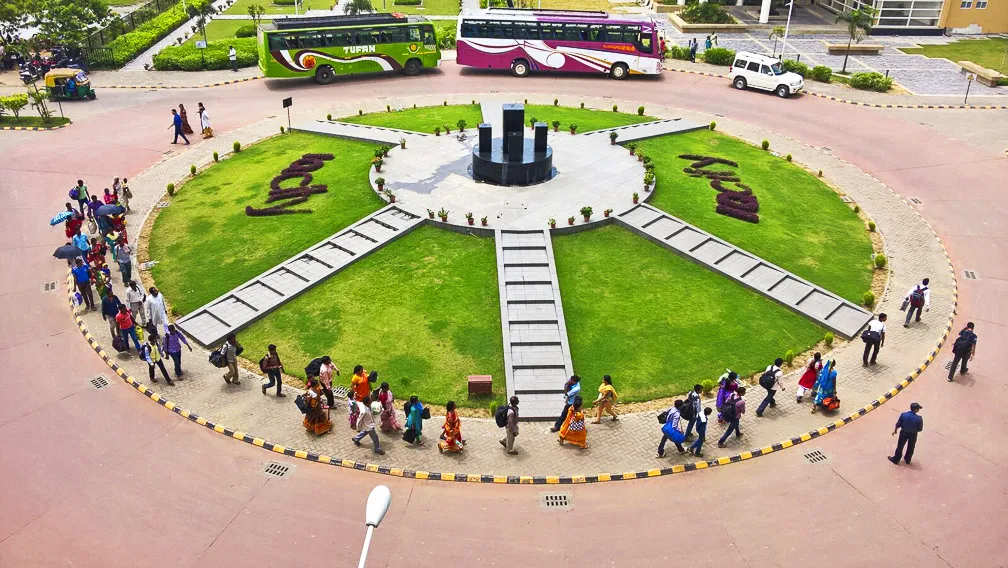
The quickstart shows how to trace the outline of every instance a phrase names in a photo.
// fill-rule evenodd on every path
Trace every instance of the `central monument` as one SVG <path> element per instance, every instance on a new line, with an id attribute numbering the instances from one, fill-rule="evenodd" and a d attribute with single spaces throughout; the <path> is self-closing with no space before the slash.
<path id="1" fill-rule="evenodd" d="M 474 180 L 508 186 L 526 186 L 546 181 L 552 177 L 552 149 L 547 144 L 547 124 L 539 122 L 533 126 L 534 136 L 533 140 L 527 141 L 524 137 L 524 104 L 503 104 L 503 134 L 501 138 L 493 138 L 491 125 L 484 123 L 478 126 L 478 144 L 472 149 L 472 171 Z"/>

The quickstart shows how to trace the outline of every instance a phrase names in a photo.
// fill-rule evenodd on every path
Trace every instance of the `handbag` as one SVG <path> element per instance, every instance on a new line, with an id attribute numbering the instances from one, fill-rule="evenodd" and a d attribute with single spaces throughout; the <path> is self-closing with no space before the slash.
<path id="1" fill-rule="evenodd" d="M 431 414 L 429 408 L 424 407 L 422 411 L 421 416 L 422 419 L 429 419 L 431 418 Z"/>
<path id="2" fill-rule="evenodd" d="M 410 444 L 414 443 L 417 437 L 417 433 L 414 427 L 410 427 L 403 432 L 402 439 Z"/>
<path id="3" fill-rule="evenodd" d="M 907 308 L 909 304 L 909 299 L 904 299 L 901 305 L 900 310 L 901 311 L 906 311 Z"/>

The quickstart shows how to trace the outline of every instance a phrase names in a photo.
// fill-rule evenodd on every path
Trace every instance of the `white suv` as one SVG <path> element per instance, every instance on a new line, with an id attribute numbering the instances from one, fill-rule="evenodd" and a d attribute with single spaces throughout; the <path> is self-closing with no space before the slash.
<path id="1" fill-rule="evenodd" d="M 804 79 L 796 73 L 784 71 L 781 66 L 780 62 L 776 59 L 761 55 L 747 52 L 737 52 L 730 73 L 730 77 L 733 85 L 738 89 L 745 89 L 747 86 L 766 90 L 773 91 L 780 97 L 785 98 L 800 91 L 804 85 Z"/>

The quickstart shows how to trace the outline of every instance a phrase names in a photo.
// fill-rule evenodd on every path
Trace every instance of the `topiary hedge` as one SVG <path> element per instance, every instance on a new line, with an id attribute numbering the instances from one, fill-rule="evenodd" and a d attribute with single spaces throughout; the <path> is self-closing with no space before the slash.
<path id="1" fill-rule="evenodd" d="M 703 60 L 709 64 L 723 66 L 731 66 L 735 57 L 735 51 L 725 48 L 718 47 L 707 50 L 703 53 Z"/>
<path id="2" fill-rule="evenodd" d="M 792 72 L 798 74 L 804 78 L 807 78 L 811 72 L 809 68 L 806 64 L 791 60 L 785 60 L 781 62 L 782 68 L 786 71 Z"/>
<path id="3" fill-rule="evenodd" d="M 690 60 L 690 51 L 687 47 L 675 45 L 668 45 L 666 51 L 666 58 L 681 60 Z"/>
<path id="4" fill-rule="evenodd" d="M 812 80 L 828 83 L 831 81 L 832 74 L 832 70 L 830 67 L 822 65 L 817 65 L 811 69 L 810 76 Z"/>
<path id="5" fill-rule="evenodd" d="M 200 51 L 205 57 L 205 69 L 217 70 L 230 69 L 231 65 L 228 55 L 229 46 L 233 45 L 236 51 L 238 67 L 248 67 L 256 65 L 258 60 L 257 38 L 242 38 L 238 39 L 217 40 L 208 42 L 206 49 L 202 50 L 196 49 L 195 45 L 187 43 L 180 46 L 170 46 L 163 49 L 153 58 L 155 68 L 160 71 L 171 70 L 194 71 L 204 69 Z"/>
<path id="6" fill-rule="evenodd" d="M 688 6 L 680 12 L 681 18 L 688 23 L 711 24 L 731 24 L 736 22 L 727 11 L 719 5 L 712 2 L 701 3 Z"/>
<path id="7" fill-rule="evenodd" d="M 295 4 L 295 0 L 272 0 L 272 4 L 279 6 L 292 6 Z"/>
<path id="8" fill-rule="evenodd" d="M 235 38 L 255 38 L 257 35 L 257 27 L 253 24 L 247 24 L 239 27 L 235 32 Z"/>
<path id="9" fill-rule="evenodd" d="M 394 0 L 393 5 L 404 6 L 418 6 L 422 4 L 422 0 Z"/>
<path id="10" fill-rule="evenodd" d="M 862 90 L 867 90 L 879 92 L 886 92 L 891 89 L 893 80 L 876 72 L 871 72 L 867 73 L 854 73 L 850 78 L 849 83 L 851 87 Z"/>
<path id="11" fill-rule="evenodd" d="M 138 27 L 134 31 L 121 35 L 105 46 L 112 50 L 114 64 L 118 67 L 123 65 L 185 23 L 190 19 L 181 2 Z"/>
<path id="12" fill-rule="evenodd" d="M 434 21 L 435 33 L 439 49 L 456 49 L 456 37 L 457 29 L 455 20 Z"/>

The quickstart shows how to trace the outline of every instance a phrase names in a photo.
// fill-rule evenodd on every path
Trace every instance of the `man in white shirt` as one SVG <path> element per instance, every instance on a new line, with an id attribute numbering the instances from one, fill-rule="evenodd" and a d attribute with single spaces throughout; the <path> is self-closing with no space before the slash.
<path id="1" fill-rule="evenodd" d="M 164 298 L 155 286 L 149 289 L 149 294 L 146 299 L 147 321 L 153 325 L 155 330 L 159 333 L 163 333 L 164 328 L 168 325 L 168 320 Z"/>
<path id="2" fill-rule="evenodd" d="M 354 402 L 358 408 L 359 417 L 357 423 L 359 431 L 352 439 L 353 443 L 357 446 L 361 446 L 361 440 L 366 436 L 370 436 L 373 446 L 373 450 L 375 454 L 384 455 L 385 453 L 380 447 L 379 437 L 375 431 L 376 426 L 370 405 L 371 401 L 369 396 L 365 396 L 362 400 Z"/>
<path id="3" fill-rule="evenodd" d="M 916 315 L 915 321 L 920 323 L 921 310 L 929 311 L 930 301 L 929 278 L 924 278 L 921 284 L 916 285 L 908 291 L 904 299 L 904 303 L 908 306 L 904 327 L 908 327 L 912 316 Z"/>
<path id="4" fill-rule="evenodd" d="M 233 73 L 238 71 L 237 61 L 237 57 L 235 49 L 232 44 L 229 48 L 228 58 L 231 62 Z"/>
<path id="5" fill-rule="evenodd" d="M 884 313 L 880 313 L 877 318 L 869 322 L 868 327 L 862 335 L 865 346 L 863 356 L 863 366 L 873 365 L 876 364 L 876 360 L 880 347 L 884 345 L 887 315 Z M 871 356 L 869 361 L 869 352 L 872 351 Z"/>
<path id="6" fill-rule="evenodd" d="M 772 365 L 768 366 L 760 377 L 759 381 L 760 385 L 768 392 L 756 411 L 756 416 L 761 417 L 767 406 L 775 407 L 776 403 L 774 397 L 778 390 L 784 390 L 784 386 L 779 382 L 783 374 L 781 367 L 784 362 L 782 358 L 778 357 Z"/>
<path id="7" fill-rule="evenodd" d="M 144 307 L 146 296 L 141 287 L 134 281 L 130 280 L 126 293 L 126 299 L 132 314 L 139 319 L 140 326 L 144 326 L 146 322 L 146 316 Z"/>

